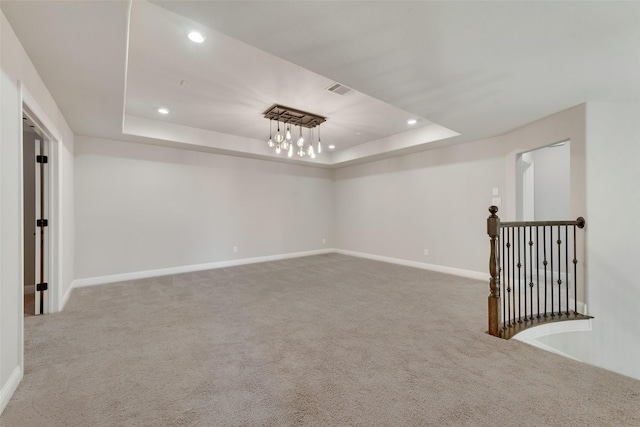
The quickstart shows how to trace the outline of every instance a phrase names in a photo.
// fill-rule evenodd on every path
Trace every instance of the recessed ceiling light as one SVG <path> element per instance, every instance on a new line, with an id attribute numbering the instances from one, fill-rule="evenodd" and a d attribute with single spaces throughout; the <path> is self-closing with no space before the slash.
<path id="1" fill-rule="evenodd" d="M 417 123 L 417 120 L 415 119 L 411 119 L 407 120 L 407 122 L 409 125 L 413 125 Z"/>
<path id="2" fill-rule="evenodd" d="M 335 145 L 330 145 L 327 147 L 331 150 L 335 149 Z"/>
<path id="3" fill-rule="evenodd" d="M 188 33 L 188 38 L 192 41 L 196 43 L 200 43 L 204 42 L 205 38 L 202 34 L 196 31 L 190 31 L 192 32 Z"/>
<path id="4" fill-rule="evenodd" d="M 170 110 L 167 108 L 162 107 L 157 109 L 158 113 L 166 115 L 167 114 L 169 114 Z"/>

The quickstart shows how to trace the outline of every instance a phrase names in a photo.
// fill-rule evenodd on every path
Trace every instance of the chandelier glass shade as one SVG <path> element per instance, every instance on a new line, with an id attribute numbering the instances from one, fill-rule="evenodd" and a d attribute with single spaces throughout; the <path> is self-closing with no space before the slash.
<path id="1" fill-rule="evenodd" d="M 290 159 L 295 153 L 300 157 L 308 156 L 314 158 L 323 151 L 320 139 L 320 135 L 319 126 L 326 121 L 325 117 L 299 110 L 275 104 L 264 112 L 264 117 L 270 120 L 270 127 L 269 138 L 267 142 L 268 147 L 275 149 L 276 154 L 280 154 L 284 151 Z M 298 127 L 298 138 L 294 140 L 292 132 L 292 128 Z M 306 140 L 303 135 L 303 127 L 308 129 L 308 137 Z M 318 127 L 318 136 L 316 141 L 313 130 Z M 276 132 L 274 136 L 273 132 L 273 121 L 276 120 Z"/>

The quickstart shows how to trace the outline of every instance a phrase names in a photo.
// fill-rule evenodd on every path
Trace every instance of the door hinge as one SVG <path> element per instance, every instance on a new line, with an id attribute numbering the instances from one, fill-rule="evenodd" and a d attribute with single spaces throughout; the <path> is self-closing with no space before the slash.
<path id="1" fill-rule="evenodd" d="M 48 225 L 48 220 L 46 219 L 38 219 L 37 222 L 37 227 L 47 227 Z"/>
<path id="2" fill-rule="evenodd" d="M 41 283 L 36 285 L 36 291 L 44 291 L 48 290 L 48 283 Z"/>
<path id="3" fill-rule="evenodd" d="M 48 156 L 42 155 L 37 155 L 36 158 L 37 163 L 48 163 Z"/>

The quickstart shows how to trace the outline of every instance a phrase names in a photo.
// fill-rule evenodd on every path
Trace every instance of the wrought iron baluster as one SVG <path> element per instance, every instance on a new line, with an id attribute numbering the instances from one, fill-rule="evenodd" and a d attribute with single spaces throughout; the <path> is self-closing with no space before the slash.
<path id="1" fill-rule="evenodd" d="M 518 285 L 517 289 L 518 297 L 518 322 L 520 323 L 522 322 L 522 318 L 521 314 L 522 310 L 522 285 L 521 287 L 522 281 L 522 273 L 521 250 L 521 232 L 520 234 L 521 227 L 517 227 L 517 236 L 518 258 L 518 262 L 517 266 L 518 270 Z"/>
<path id="2" fill-rule="evenodd" d="M 568 268 L 569 262 L 569 255 L 568 248 L 569 244 L 568 237 L 568 226 L 565 225 L 565 286 L 566 290 L 565 294 L 566 296 L 566 302 L 565 306 L 566 310 L 565 314 L 569 316 L 569 266 Z"/>
<path id="3" fill-rule="evenodd" d="M 523 248 L 524 255 L 523 253 L 523 279 L 521 291 L 523 294 L 524 310 L 524 320 L 527 321 L 527 308 L 528 310 L 527 303 L 527 256 L 526 245 Z M 523 245 L 526 244 L 526 227 L 521 227 L 523 235 Z"/>
<path id="4" fill-rule="evenodd" d="M 533 320 L 533 285 L 534 287 L 533 280 L 533 248 L 532 229 L 530 225 L 529 228 L 529 261 L 530 269 L 529 280 L 530 302 L 530 319 Z"/>
<path id="5" fill-rule="evenodd" d="M 501 237 L 500 242 L 501 258 L 502 264 L 500 272 L 502 281 L 501 304 L 502 302 L 502 329 L 506 329 L 506 312 L 505 314 L 506 305 L 505 298 L 507 294 L 506 291 L 505 263 L 506 252 L 505 249 L 505 229 L 501 227 Z"/>
<path id="6" fill-rule="evenodd" d="M 554 261 L 553 252 L 554 254 L 553 247 L 553 228 L 551 225 L 550 230 L 550 246 L 549 250 L 550 254 L 550 285 L 551 299 L 550 303 L 551 315 L 553 317 L 555 316 L 554 305 L 554 289 L 553 268 L 554 264 L 553 259 Z"/>
<path id="7" fill-rule="evenodd" d="M 516 242 L 515 227 L 511 227 L 512 243 L 512 303 L 512 308 L 513 312 L 512 319 L 513 324 L 515 324 L 516 318 L 516 301 L 515 303 L 516 295 Z"/>
<path id="8" fill-rule="evenodd" d="M 573 254 L 574 276 L 574 312 L 578 314 L 577 305 L 577 266 L 578 260 L 577 262 L 576 237 L 576 227 L 574 224 L 573 229 Z"/>
<path id="9" fill-rule="evenodd" d="M 537 318 L 540 318 L 540 294 L 539 283 L 540 285 L 539 262 L 539 226 L 536 226 L 536 278 L 537 300 Z"/>
<path id="10" fill-rule="evenodd" d="M 562 283 L 561 274 L 561 242 L 562 244 L 561 235 L 561 231 L 560 226 L 557 226 L 558 240 L 557 238 L 558 252 L 558 278 L 557 282 L 558 286 L 558 315 L 560 316 L 562 315 L 561 304 L 561 287 Z"/>
<path id="11" fill-rule="evenodd" d="M 507 292 L 506 296 L 507 308 L 507 313 L 508 325 L 511 326 L 511 272 L 512 270 L 511 265 L 512 261 L 511 250 L 512 245 L 510 236 L 511 238 L 510 228 L 506 228 L 507 244 L 506 246 L 507 250 L 507 263 L 506 261 L 507 269 L 506 273 L 507 281 Z"/>
<path id="12" fill-rule="evenodd" d="M 544 269 L 544 317 L 547 317 L 547 312 L 548 312 L 547 308 L 548 292 L 547 287 L 548 289 L 547 280 L 547 267 L 548 263 L 547 259 L 546 242 L 546 234 L 547 228 L 545 225 L 543 228 L 543 255 L 544 259 L 543 263 Z"/>

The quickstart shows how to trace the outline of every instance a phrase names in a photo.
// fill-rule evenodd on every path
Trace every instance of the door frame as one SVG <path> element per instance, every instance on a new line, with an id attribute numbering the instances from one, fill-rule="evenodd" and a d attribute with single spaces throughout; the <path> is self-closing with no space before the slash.
<path id="1" fill-rule="evenodd" d="M 44 263 L 44 273 L 49 289 L 44 293 L 45 297 L 42 314 L 47 314 L 56 311 L 57 303 L 58 278 L 57 274 L 58 268 L 58 258 L 55 249 L 57 242 L 58 230 L 57 202 L 57 153 L 54 147 L 56 143 L 55 136 L 32 109 L 27 102 L 23 99 L 22 113 L 36 128 L 43 141 L 44 153 L 48 158 L 45 170 L 44 188 L 40 189 L 44 196 L 44 212 L 48 223 L 45 234 Z M 22 198 L 24 199 L 24 181 L 21 185 Z"/>
<path id="2" fill-rule="evenodd" d="M 50 239 L 49 226 L 47 225 L 43 227 L 36 226 L 36 248 L 35 252 L 36 278 L 36 287 L 34 295 L 35 301 L 35 314 L 43 315 L 51 312 L 50 301 L 50 293 L 48 290 L 42 291 L 37 291 L 37 283 L 49 283 L 50 253 L 51 248 L 49 246 Z M 48 183 L 50 179 L 49 162 L 44 163 L 36 162 L 35 173 L 35 190 L 36 204 L 35 214 L 36 221 L 49 218 L 49 192 Z M 49 153 L 49 141 L 40 135 L 38 131 L 39 138 L 35 140 L 36 144 L 36 156 L 43 156 L 48 159 Z"/>
<path id="3" fill-rule="evenodd" d="M 518 175 L 516 180 L 518 184 L 516 188 L 516 195 L 517 199 L 516 214 L 517 221 L 533 221 L 535 216 L 535 166 L 533 158 L 530 155 L 531 151 L 520 153 L 517 157 L 517 161 L 516 172 Z"/>

